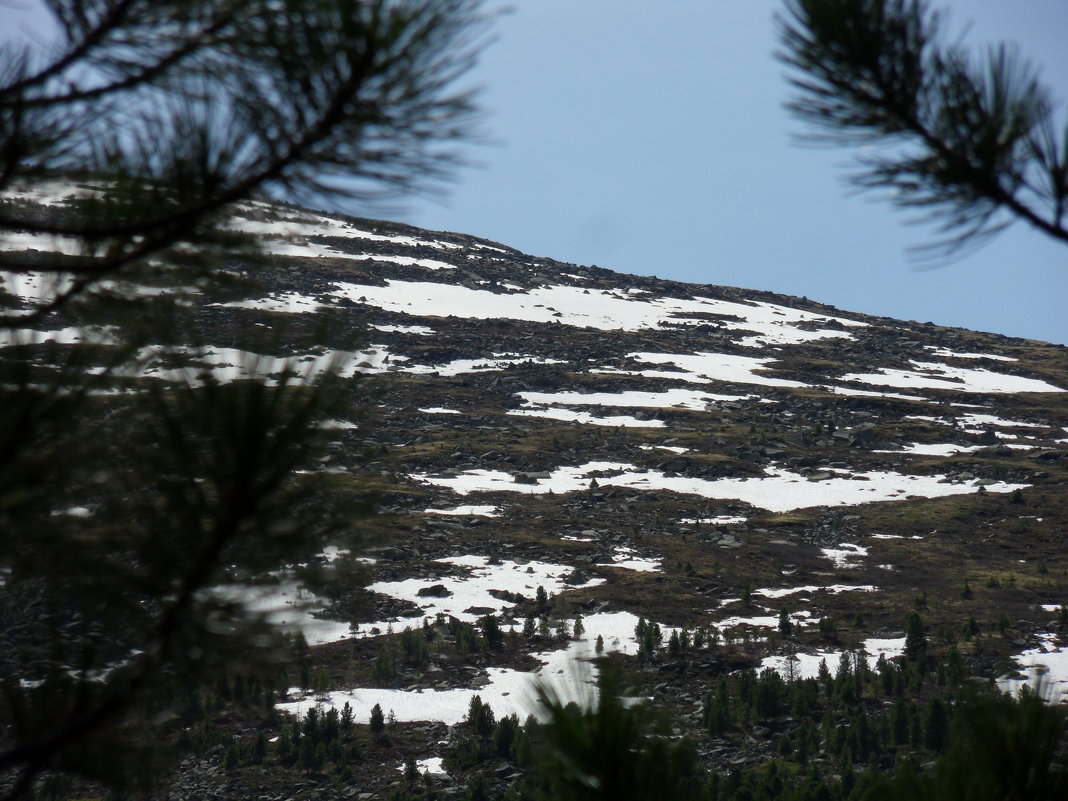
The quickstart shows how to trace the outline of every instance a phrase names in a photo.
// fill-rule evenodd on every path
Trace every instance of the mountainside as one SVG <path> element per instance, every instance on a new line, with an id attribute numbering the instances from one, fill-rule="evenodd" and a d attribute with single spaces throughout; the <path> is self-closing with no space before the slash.
<path id="1" fill-rule="evenodd" d="M 875 678 L 887 660 L 905 661 L 907 619 L 918 612 L 930 644 L 930 681 L 913 689 L 921 710 L 949 666 L 1009 690 L 1048 670 L 1044 691 L 1060 702 L 1068 696 L 1065 529 L 1068 524 L 1068 351 L 1063 346 L 842 311 L 802 297 L 629 275 L 535 257 L 487 240 L 258 202 L 242 206 L 227 227 L 252 236 L 258 249 L 224 257 L 231 283 L 169 285 L 166 273 L 94 289 L 127 299 L 163 296 L 194 310 L 197 325 L 168 342 L 138 342 L 137 360 L 107 376 L 109 390 L 210 375 L 220 383 L 280 370 L 286 359 L 306 376 L 335 364 L 344 377 L 367 376 L 364 410 L 331 423 L 332 446 L 321 467 L 341 491 L 378 491 L 380 512 L 364 525 L 379 537 L 366 552 L 306 554 L 327 567 L 327 575 L 288 580 L 255 602 L 290 630 L 304 631 L 318 685 L 287 688 L 277 707 L 300 716 L 349 706 L 357 723 L 366 722 L 375 703 L 396 721 L 391 740 L 339 781 L 308 779 L 321 797 L 379 797 L 398 788 L 397 768 L 408 755 L 433 774 L 430 792 L 458 795 L 469 776 L 482 772 L 502 787 L 522 776 L 522 760 L 450 758 L 462 723 L 476 694 L 500 717 L 537 713 L 536 677 L 565 699 L 593 697 L 590 662 L 598 641 L 618 662 L 628 688 L 669 712 L 677 734 L 691 734 L 708 769 L 723 772 L 765 763 L 799 737 L 805 715 L 792 708 L 764 710 L 713 731 L 706 695 L 721 678 L 771 667 L 789 681 L 835 672 L 844 654 L 864 650 Z M 115 331 L 104 318 L 42 324 L 7 338 L 39 362 L 82 347 L 89 367 L 107 365 Z M 294 786 L 261 766 L 218 773 L 222 750 L 180 769 L 182 793 L 287 798 Z M 5 276 L 8 306 L 26 311 L 57 290 L 40 275 Z M 22 194 L 43 215 L 61 213 L 70 190 L 50 186 Z M 63 250 L 65 243 L 19 234 L 0 243 L 7 253 Z M 256 733 L 237 727 L 232 733 L 245 748 Z M 812 757 L 839 764 L 826 742 Z M 407 626 L 430 646 L 414 647 Z"/>

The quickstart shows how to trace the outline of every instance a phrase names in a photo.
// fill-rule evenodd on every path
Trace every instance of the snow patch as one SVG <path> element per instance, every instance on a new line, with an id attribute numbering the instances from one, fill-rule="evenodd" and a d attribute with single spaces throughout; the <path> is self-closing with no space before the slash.
<path id="1" fill-rule="evenodd" d="M 629 463 L 591 462 L 579 466 L 558 468 L 545 477 L 536 479 L 531 483 L 519 482 L 509 473 L 492 470 L 470 470 L 456 475 L 412 474 L 413 480 L 449 488 L 462 495 L 474 492 L 515 492 L 527 494 L 565 493 L 589 489 L 594 479 L 601 486 L 620 486 L 640 490 L 664 490 L 722 500 L 739 500 L 770 511 L 783 512 L 816 506 L 853 505 L 870 502 L 905 499 L 912 496 L 937 497 L 976 492 L 980 486 L 977 480 L 960 483 L 948 483 L 944 476 L 917 476 L 888 472 L 861 472 L 836 476 L 817 482 L 809 481 L 806 476 L 770 466 L 763 477 L 706 479 L 677 476 L 670 477 L 657 470 L 642 470 Z M 1009 492 L 1029 485 L 999 482 L 985 486 L 987 492 Z"/>
<path id="2" fill-rule="evenodd" d="M 842 376 L 840 380 L 871 384 L 878 386 L 905 387 L 912 389 L 942 389 L 973 393 L 1065 392 L 1066 390 L 1040 380 L 992 372 L 988 370 L 953 367 L 938 363 L 910 361 L 915 370 L 905 370 L 885 368 L 875 373 L 856 373 Z"/>

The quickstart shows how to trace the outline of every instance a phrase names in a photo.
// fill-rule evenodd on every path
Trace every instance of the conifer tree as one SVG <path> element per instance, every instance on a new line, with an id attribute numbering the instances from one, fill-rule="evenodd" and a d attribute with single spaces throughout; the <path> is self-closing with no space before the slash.
<path id="1" fill-rule="evenodd" d="M 798 91 L 788 108 L 813 128 L 807 139 L 862 148 L 852 183 L 863 190 L 881 190 L 898 208 L 922 210 L 935 225 L 940 239 L 920 251 L 936 257 L 951 256 L 967 247 L 976 248 L 1018 219 L 1058 241 L 1068 244 L 1068 130 L 1057 116 L 1055 102 L 1033 66 L 1013 46 L 999 45 L 976 59 L 957 42 L 946 43 L 946 14 L 932 9 L 926 0 L 788 0 L 785 14 L 778 16 L 782 60 L 795 70 L 789 80 Z"/>
<path id="2" fill-rule="evenodd" d="M 123 738 L 130 725 L 152 726 L 154 693 L 176 675 L 197 681 L 223 674 L 232 661 L 256 658 L 256 643 L 275 647 L 242 601 L 250 580 L 305 560 L 328 540 L 358 546 L 359 541 L 332 508 L 323 478 L 298 472 L 315 464 L 324 443 L 317 424 L 358 402 L 357 390 L 329 365 L 314 379 L 270 360 L 246 365 L 252 379 L 225 384 L 195 375 L 133 386 L 145 345 L 197 336 L 200 317 L 176 302 L 174 294 L 194 287 L 207 304 L 239 255 L 251 269 L 260 262 L 225 223 L 235 205 L 266 197 L 349 204 L 434 185 L 457 161 L 453 144 L 472 133 L 473 98 L 453 87 L 472 60 L 482 23 L 477 0 L 46 0 L 59 34 L 49 45 L 5 39 L 0 56 L 0 232 L 64 244 L 1 255 L 4 275 L 40 275 L 46 289 L 30 300 L 0 291 L 0 342 L 11 342 L 11 330 L 109 322 L 115 335 L 103 358 L 80 349 L 0 348 L 0 680 L 5 696 L 0 736 L 0 772 L 13 771 L 12 797 L 27 796 L 40 772 L 76 771 L 119 788 L 131 787 L 155 761 L 152 737 Z M 43 209 L 19 198 L 27 191 L 57 184 L 79 191 L 74 201 Z"/>

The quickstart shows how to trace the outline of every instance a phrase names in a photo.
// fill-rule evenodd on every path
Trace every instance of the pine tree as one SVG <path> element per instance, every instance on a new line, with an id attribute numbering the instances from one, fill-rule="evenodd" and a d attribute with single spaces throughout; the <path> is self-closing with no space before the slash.
<path id="1" fill-rule="evenodd" d="M 909 613 L 906 623 L 906 637 L 904 651 L 906 658 L 912 661 L 918 660 L 926 653 L 927 643 L 924 624 L 918 614 L 914 611 Z"/>
<path id="2" fill-rule="evenodd" d="M 254 252 L 226 224 L 235 205 L 266 196 L 349 204 L 435 183 L 456 161 L 452 143 L 470 135 L 473 107 L 469 93 L 452 88 L 471 61 L 481 23 L 477 0 L 247 0 L 49 0 L 59 39 L 46 47 L 5 37 L 0 54 L 0 232 L 64 238 L 74 253 L 3 253 L 2 270 L 54 276 L 55 284 L 35 301 L 0 299 L 0 327 L 24 329 L 109 321 L 115 334 L 102 363 L 77 348 L 48 352 L 57 370 L 47 384 L 33 365 L 41 351 L 0 347 L 0 618 L 24 621 L 4 630 L 2 677 L 20 713 L 0 736 L 0 772 L 12 776 L 11 795 L 23 795 L 43 769 L 58 775 L 68 767 L 122 789 L 153 763 L 154 697 L 174 675 L 200 682 L 274 647 L 240 602 L 250 577 L 267 578 L 327 543 L 360 546 L 319 475 L 301 471 L 316 464 L 325 444 L 317 423 L 355 405 L 357 387 L 330 370 L 305 380 L 294 365 L 248 364 L 252 380 L 224 384 L 190 373 L 187 380 L 159 380 L 137 392 L 104 394 L 128 386 L 141 346 L 199 336 L 199 309 L 182 307 L 174 294 L 196 286 L 205 304 L 213 301 L 237 255 Z M 17 198 L 30 184 L 50 177 L 83 194 L 48 214 Z M 88 504 L 90 516 L 52 514 Z"/>
<path id="3" fill-rule="evenodd" d="M 543 586 L 539 585 L 536 590 L 535 603 L 539 615 L 543 615 L 548 611 L 549 605 L 548 596 L 546 591 Z"/>
<path id="4" fill-rule="evenodd" d="M 235 742 L 231 741 L 226 750 L 223 762 L 224 769 L 228 770 L 232 770 L 240 766 L 241 762 L 240 753 Z"/>
<path id="5" fill-rule="evenodd" d="M 504 636 L 503 632 L 495 615 L 490 614 L 479 619 L 478 622 L 482 634 L 490 648 L 495 649 L 499 649 L 503 643 Z"/>
<path id="6" fill-rule="evenodd" d="M 944 702 L 939 698 L 931 698 L 928 703 L 923 722 L 923 737 L 925 747 L 936 752 L 941 752 L 945 746 L 949 728 L 947 711 Z"/>
<path id="7" fill-rule="evenodd" d="M 385 719 L 383 711 L 380 705 L 376 703 L 371 709 L 369 723 L 371 733 L 373 737 L 377 739 L 381 737 L 385 730 Z"/>
<path id="8" fill-rule="evenodd" d="M 796 70 L 790 81 L 799 92 L 789 105 L 795 114 L 815 128 L 811 139 L 864 148 L 853 183 L 861 189 L 878 190 L 900 208 L 923 210 L 933 220 L 942 239 L 925 249 L 934 256 L 951 255 L 964 248 L 979 246 L 1017 219 L 1060 241 L 1068 244 L 1068 133 L 1058 119 L 1049 90 L 1039 80 L 1036 69 L 1013 48 L 1003 45 L 990 49 L 984 60 L 972 57 L 958 44 L 945 44 L 945 17 L 923 0 L 788 0 L 786 14 L 778 17 L 783 61 Z"/>
<path id="9" fill-rule="evenodd" d="M 266 757 L 267 753 L 267 742 L 266 737 L 262 731 L 257 733 L 252 750 L 251 759 L 254 764 L 262 764 Z"/>
<path id="10" fill-rule="evenodd" d="M 788 637 L 792 634 L 793 626 L 788 611 L 784 609 L 779 612 L 778 628 L 780 635 L 784 637 Z"/>

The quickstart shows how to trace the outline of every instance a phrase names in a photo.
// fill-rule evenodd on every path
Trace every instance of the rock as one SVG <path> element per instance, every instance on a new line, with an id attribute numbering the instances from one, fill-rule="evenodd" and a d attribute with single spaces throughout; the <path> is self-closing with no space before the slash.
<path id="1" fill-rule="evenodd" d="M 874 429 L 866 428 L 853 431 L 850 441 L 851 446 L 862 446 L 871 444 L 876 440 L 877 435 Z"/>
<path id="2" fill-rule="evenodd" d="M 575 568 L 564 580 L 565 583 L 571 585 L 577 585 L 584 584 L 589 580 L 580 568 Z"/>
<path id="3" fill-rule="evenodd" d="M 439 598 L 451 596 L 453 594 L 442 584 L 436 584 L 429 587 L 420 588 L 416 594 L 420 597 L 437 597 Z"/>

